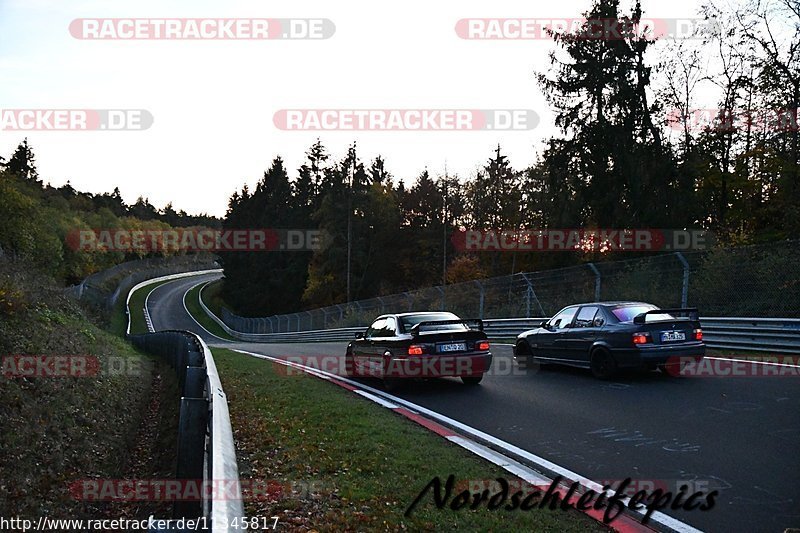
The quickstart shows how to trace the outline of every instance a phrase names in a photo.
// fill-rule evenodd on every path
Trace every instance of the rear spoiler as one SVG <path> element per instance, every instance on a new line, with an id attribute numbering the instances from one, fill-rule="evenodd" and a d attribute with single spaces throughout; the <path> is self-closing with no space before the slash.
<path id="1" fill-rule="evenodd" d="M 645 312 L 634 317 L 633 322 L 636 324 L 644 324 L 646 321 L 646 316 L 652 314 L 687 314 L 689 320 L 695 321 L 699 321 L 699 313 L 697 308 L 667 308 L 663 309 L 656 309 Z"/>
<path id="2" fill-rule="evenodd" d="M 411 327 L 411 334 L 415 336 L 419 335 L 421 328 L 427 326 L 452 325 L 461 324 L 470 329 L 476 329 L 480 331 L 484 330 L 483 321 L 480 319 L 458 319 L 454 320 L 430 321 L 421 322 Z M 477 328 L 472 327 L 471 324 L 477 326 Z"/>

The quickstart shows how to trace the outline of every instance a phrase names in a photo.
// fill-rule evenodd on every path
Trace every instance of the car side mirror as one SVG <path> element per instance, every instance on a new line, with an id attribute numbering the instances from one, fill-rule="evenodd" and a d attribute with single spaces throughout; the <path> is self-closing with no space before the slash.
<path id="1" fill-rule="evenodd" d="M 363 332 L 357 332 L 355 335 L 355 339 L 357 340 L 361 340 L 365 338 L 365 333 Z"/>
<path id="2" fill-rule="evenodd" d="M 593 323 L 594 327 L 602 327 L 605 323 L 605 319 L 602 317 L 598 317 L 594 319 Z"/>
<path id="3" fill-rule="evenodd" d="M 548 327 L 548 321 L 543 321 L 539 323 L 537 327 L 543 328 L 547 329 Z"/>

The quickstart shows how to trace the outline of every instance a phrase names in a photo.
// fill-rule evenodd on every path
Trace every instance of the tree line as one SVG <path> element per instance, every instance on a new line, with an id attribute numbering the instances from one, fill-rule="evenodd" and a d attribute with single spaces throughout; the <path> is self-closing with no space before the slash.
<path id="1" fill-rule="evenodd" d="M 97 252 L 76 250 L 68 244 L 68 234 L 76 230 L 119 229 L 166 230 L 175 227 L 220 227 L 220 219 L 206 215 L 191 215 L 182 210 L 176 212 L 170 204 L 159 210 L 146 198 L 140 197 L 132 204 L 125 203 L 118 188 L 109 193 L 93 194 L 75 190 L 69 182 L 58 188 L 45 183 L 38 171 L 33 147 L 24 139 L 8 158 L 0 157 L 0 256 L 27 262 L 61 282 L 69 284 L 76 283 L 91 274 L 122 262 L 153 255 L 141 252 Z"/>
<path id="2" fill-rule="evenodd" d="M 231 196 L 223 225 L 227 228 L 317 228 L 327 233 L 331 245 L 312 253 L 224 253 L 224 299 L 242 315 L 264 315 L 296 311 L 426 286 L 600 259 L 597 252 L 459 254 L 448 239 L 456 229 L 573 228 L 700 228 L 714 231 L 723 246 L 790 238 L 800 227 L 800 202 L 797 109 L 800 102 L 800 4 L 795 0 L 746 0 L 734 6 L 705 5 L 701 15 L 713 23 L 694 38 L 665 43 L 635 31 L 644 15 L 640 1 L 624 13 L 618 0 L 593 0 L 583 18 L 619 21 L 615 39 L 586 38 L 584 32 L 550 33 L 555 46 L 548 71 L 534 74 L 555 113 L 559 134 L 546 140 L 533 166 L 516 169 L 500 146 L 488 153 L 484 164 L 471 175 L 432 175 L 426 168 L 414 180 L 393 177 L 383 156 L 366 163 L 359 157 L 356 142 L 337 160 L 319 139 L 306 151 L 306 158 L 293 177 L 279 156 L 251 191 L 246 185 Z M 697 122 L 702 87 L 714 85 L 719 99 L 705 124 Z"/>

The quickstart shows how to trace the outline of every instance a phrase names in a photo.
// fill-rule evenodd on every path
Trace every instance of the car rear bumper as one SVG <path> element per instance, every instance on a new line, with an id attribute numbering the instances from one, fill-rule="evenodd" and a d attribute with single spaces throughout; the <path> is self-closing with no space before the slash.
<path id="1" fill-rule="evenodd" d="M 484 352 L 475 354 L 406 356 L 387 358 L 385 362 L 384 377 L 397 378 L 425 378 L 448 377 L 463 377 L 480 376 L 490 369 L 492 360 L 492 354 Z"/>
<path id="2" fill-rule="evenodd" d="M 705 344 L 700 342 L 669 346 L 661 346 L 651 345 L 638 348 L 623 350 L 615 350 L 614 355 L 617 366 L 622 368 L 629 367 L 636 367 L 646 365 L 656 365 L 674 361 L 678 358 L 689 358 L 702 359 L 705 354 Z"/>

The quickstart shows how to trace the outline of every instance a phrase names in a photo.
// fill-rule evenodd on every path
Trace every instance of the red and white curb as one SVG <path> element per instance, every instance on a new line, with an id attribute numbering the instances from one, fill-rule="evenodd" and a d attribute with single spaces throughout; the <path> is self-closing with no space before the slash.
<path id="1" fill-rule="evenodd" d="M 298 369 L 308 374 L 333 383 L 395 412 L 441 436 L 449 441 L 498 466 L 529 484 L 537 486 L 549 486 L 552 480 L 512 457 L 516 457 L 550 474 L 559 475 L 565 480 L 564 488 L 577 481 L 582 491 L 593 490 L 599 493 L 603 491 L 602 485 L 504 441 L 429 409 L 347 378 L 278 358 L 237 349 L 236 352 Z M 625 514 L 621 514 L 609 524 L 602 522 L 603 512 L 592 509 L 582 512 L 613 530 L 622 533 L 650 533 L 654 531 L 682 533 L 700 533 L 700 530 L 660 512 L 651 514 L 649 525 L 645 525 L 633 517 L 644 517 L 643 513 L 626 509 Z M 622 503 L 627 506 L 629 498 L 623 498 Z"/>

